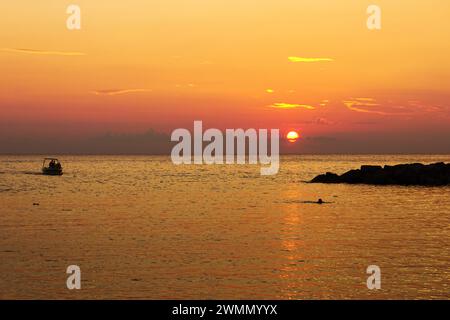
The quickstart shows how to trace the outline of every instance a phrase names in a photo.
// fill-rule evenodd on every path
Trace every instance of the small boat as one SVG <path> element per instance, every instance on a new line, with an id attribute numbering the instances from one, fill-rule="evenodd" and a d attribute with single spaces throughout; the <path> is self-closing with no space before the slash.
<path id="1" fill-rule="evenodd" d="M 42 171 L 43 175 L 55 175 L 60 176 L 63 174 L 63 170 L 61 164 L 58 159 L 54 158 L 45 158 L 43 162 Z"/>

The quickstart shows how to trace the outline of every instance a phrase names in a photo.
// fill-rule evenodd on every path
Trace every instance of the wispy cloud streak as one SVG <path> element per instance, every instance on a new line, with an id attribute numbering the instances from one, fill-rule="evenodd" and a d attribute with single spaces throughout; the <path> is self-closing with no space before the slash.
<path id="1" fill-rule="evenodd" d="M 100 90 L 92 91 L 93 94 L 97 95 L 101 95 L 112 96 L 125 94 L 136 93 L 148 92 L 152 92 L 152 89 L 114 89 L 110 90 Z"/>
<path id="2" fill-rule="evenodd" d="M 358 98 L 352 99 L 342 101 L 343 103 L 349 110 L 361 113 L 365 113 L 386 116 L 398 116 L 407 115 L 410 113 L 401 112 L 397 112 L 398 109 L 402 109 L 402 107 L 394 107 L 388 106 L 387 109 L 391 111 L 387 112 L 379 110 L 382 106 L 378 103 L 377 103 L 375 99 L 369 98 Z M 374 107 L 378 109 L 378 110 L 374 110 Z"/>
<path id="3" fill-rule="evenodd" d="M 363 108 L 366 107 L 373 107 L 378 106 L 380 105 L 373 100 L 375 99 L 367 98 L 357 98 L 355 99 L 347 100 L 343 101 L 344 105 L 350 110 L 352 111 L 364 113 L 368 113 L 382 115 L 388 115 L 388 113 L 376 110 L 368 110 Z"/>
<path id="4" fill-rule="evenodd" d="M 39 50 L 34 49 L 18 48 L 0 48 L 0 51 L 4 52 L 19 53 L 27 54 L 42 55 L 46 55 L 67 56 L 85 56 L 86 54 L 87 53 L 80 52 L 60 51 Z"/>
<path id="5" fill-rule="evenodd" d="M 289 59 L 288 60 L 292 62 L 302 62 L 306 63 L 317 62 L 330 62 L 335 60 L 331 58 L 309 58 L 301 57 L 291 56 L 287 58 Z"/>
<path id="6" fill-rule="evenodd" d="M 291 109 L 302 108 L 310 110 L 314 110 L 316 108 L 314 107 L 309 105 L 303 104 L 282 103 L 275 103 L 269 106 L 272 108 L 283 109 Z"/>

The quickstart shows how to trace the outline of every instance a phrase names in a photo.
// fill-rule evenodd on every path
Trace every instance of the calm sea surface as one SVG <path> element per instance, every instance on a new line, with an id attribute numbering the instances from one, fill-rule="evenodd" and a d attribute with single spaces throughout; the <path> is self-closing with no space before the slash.
<path id="1" fill-rule="evenodd" d="M 61 178 L 39 175 L 42 157 L 38 156 L 0 156 L 0 298 L 90 298 L 207 299 L 252 298 L 256 299 L 401 298 L 450 298 L 450 187 L 418 187 L 308 184 L 303 182 L 327 171 L 341 173 L 364 164 L 428 163 L 441 161 L 450 162 L 450 156 L 288 156 L 282 157 L 280 171 L 276 176 L 259 176 L 260 165 L 196 165 L 174 166 L 169 157 L 149 156 L 60 156 L 66 173 Z M 73 264 L 81 267 L 82 289 L 70 291 L 66 288 L 66 267 Z M 366 288 L 366 267 L 377 264 L 381 269 L 381 290 L 371 291 Z M 306 203 L 319 198 L 331 202 L 321 205 Z"/>

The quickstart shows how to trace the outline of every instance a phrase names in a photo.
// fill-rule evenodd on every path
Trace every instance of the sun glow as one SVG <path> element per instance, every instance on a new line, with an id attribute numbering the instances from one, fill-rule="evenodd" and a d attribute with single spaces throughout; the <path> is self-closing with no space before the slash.
<path id="1" fill-rule="evenodd" d="M 299 134 L 295 131 L 290 131 L 286 136 L 287 140 L 292 143 L 297 141 L 299 137 Z"/>

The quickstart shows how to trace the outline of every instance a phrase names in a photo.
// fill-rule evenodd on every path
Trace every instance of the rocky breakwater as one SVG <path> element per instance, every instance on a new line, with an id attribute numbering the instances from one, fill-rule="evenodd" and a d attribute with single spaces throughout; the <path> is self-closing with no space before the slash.
<path id="1" fill-rule="evenodd" d="M 364 165 L 359 169 L 351 170 L 341 175 L 329 172 L 325 174 L 319 175 L 310 181 L 312 183 L 337 183 L 360 184 L 383 185 L 411 185 L 434 186 L 441 186 L 450 185 L 450 163 L 446 164 L 441 162 L 427 165 L 419 163 L 407 164 L 401 164 L 392 166 L 388 165 L 383 166 Z"/>

